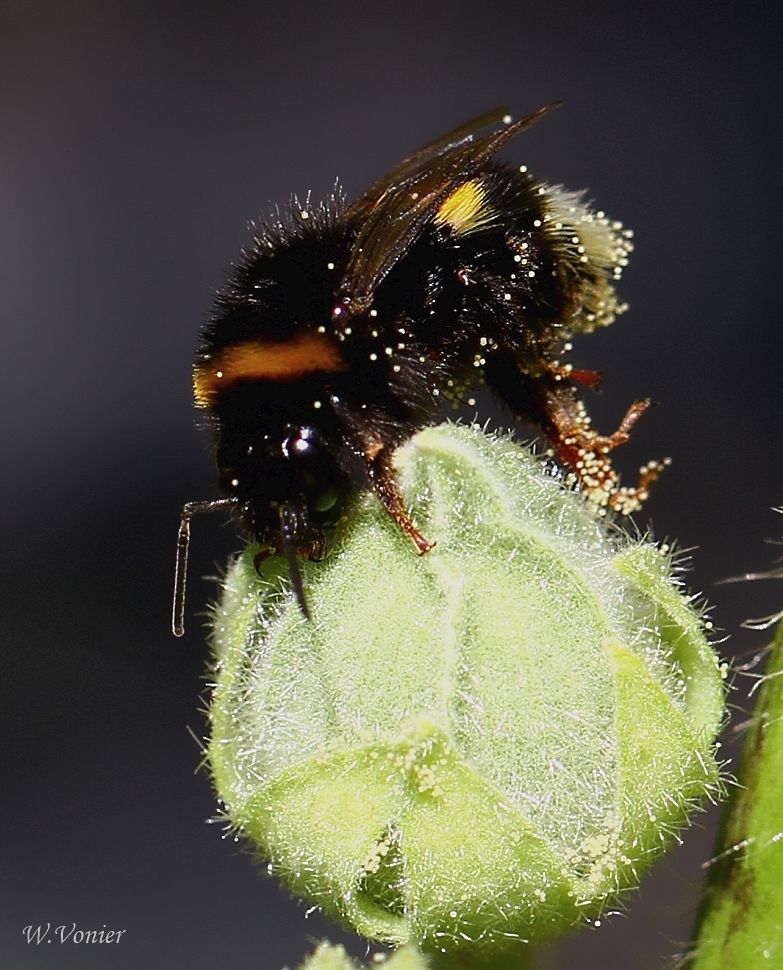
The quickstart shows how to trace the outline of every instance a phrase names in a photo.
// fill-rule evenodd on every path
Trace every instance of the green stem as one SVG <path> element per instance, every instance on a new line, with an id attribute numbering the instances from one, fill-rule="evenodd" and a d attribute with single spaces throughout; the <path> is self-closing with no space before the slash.
<path id="1" fill-rule="evenodd" d="M 739 785 L 726 808 L 715 854 L 697 922 L 696 941 L 689 970 L 753 970 L 783 966 L 783 626 L 782 622 L 778 628 L 759 695 L 751 729 L 745 742 L 738 774 Z"/>

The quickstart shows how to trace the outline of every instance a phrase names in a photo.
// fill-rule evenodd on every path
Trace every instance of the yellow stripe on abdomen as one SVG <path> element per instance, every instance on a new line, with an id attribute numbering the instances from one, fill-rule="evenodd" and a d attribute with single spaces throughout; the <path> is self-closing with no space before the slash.
<path id="1" fill-rule="evenodd" d="M 351 366 L 342 358 L 337 348 L 325 337 L 307 331 L 285 341 L 275 342 L 256 340 L 242 342 L 225 347 L 208 360 L 196 365 L 193 382 L 195 402 L 201 407 L 213 407 L 224 393 L 240 381 L 294 382 L 311 373 L 317 372 L 332 373 L 349 371 Z"/>

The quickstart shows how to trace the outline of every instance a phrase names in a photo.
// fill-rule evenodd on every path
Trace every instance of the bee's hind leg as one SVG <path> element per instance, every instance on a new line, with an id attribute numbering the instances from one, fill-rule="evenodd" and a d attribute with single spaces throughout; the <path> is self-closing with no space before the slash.
<path id="1" fill-rule="evenodd" d="M 609 436 L 601 436 L 592 428 L 590 418 L 575 385 L 579 384 L 595 388 L 599 386 L 601 376 L 599 372 L 575 371 L 551 364 L 535 376 L 522 371 L 511 354 L 496 354 L 489 358 L 485 370 L 487 383 L 519 416 L 529 419 L 540 427 L 548 440 L 550 452 L 581 487 L 588 500 L 600 508 L 609 508 L 625 516 L 637 511 L 648 497 L 650 486 L 671 460 L 651 461 L 641 467 L 638 484 L 632 488 L 621 486 L 619 476 L 612 463 L 610 452 L 628 441 L 634 424 L 651 405 L 650 399 L 637 401 L 631 405 L 617 430 Z"/>
<path id="2" fill-rule="evenodd" d="M 611 451 L 629 440 L 631 430 L 641 416 L 652 405 L 649 399 L 636 401 L 631 405 L 617 430 L 609 436 L 599 435 L 592 427 L 585 405 L 572 386 L 561 384 L 547 385 L 542 393 L 542 409 L 546 417 L 544 428 L 553 450 L 561 462 L 578 480 L 588 499 L 598 507 L 608 507 L 625 516 L 639 510 L 649 495 L 650 486 L 671 462 L 670 458 L 649 462 L 640 468 L 638 485 L 631 488 L 620 485 L 620 479 L 609 456 Z"/>

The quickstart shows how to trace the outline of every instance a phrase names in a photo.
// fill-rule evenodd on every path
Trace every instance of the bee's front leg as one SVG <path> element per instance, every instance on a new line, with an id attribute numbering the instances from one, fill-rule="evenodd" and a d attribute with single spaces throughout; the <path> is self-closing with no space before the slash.
<path id="1" fill-rule="evenodd" d="M 411 538 L 421 556 L 427 553 L 437 544 L 426 539 L 415 526 L 408 513 L 394 475 L 391 463 L 392 450 L 380 444 L 380 449 L 370 448 L 364 455 L 365 465 L 370 482 L 386 510 L 401 530 Z"/>

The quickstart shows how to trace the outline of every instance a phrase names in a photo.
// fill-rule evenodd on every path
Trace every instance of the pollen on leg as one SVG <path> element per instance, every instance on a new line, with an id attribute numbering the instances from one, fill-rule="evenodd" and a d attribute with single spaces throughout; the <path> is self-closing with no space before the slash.
<path id="1" fill-rule="evenodd" d="M 612 509 L 623 515 L 628 515 L 639 510 L 649 496 L 649 487 L 660 475 L 664 469 L 671 464 L 672 459 L 668 457 L 660 461 L 652 460 L 640 468 L 640 476 L 638 485 L 634 488 L 620 487 L 612 495 L 609 503 Z"/>
<path id="2" fill-rule="evenodd" d="M 546 395 L 545 409 L 549 424 L 547 432 L 556 455 L 571 473 L 575 482 L 579 484 L 587 499 L 599 509 L 610 509 L 622 515 L 629 515 L 639 510 L 649 495 L 650 486 L 672 460 L 651 461 L 641 467 L 638 485 L 632 488 L 620 485 L 620 477 L 612 465 L 610 451 L 629 440 L 631 430 L 640 416 L 650 407 L 650 400 L 637 401 L 629 408 L 618 429 L 610 436 L 601 436 L 591 426 L 591 421 L 584 404 L 577 396 L 573 388 L 564 386 Z"/>

